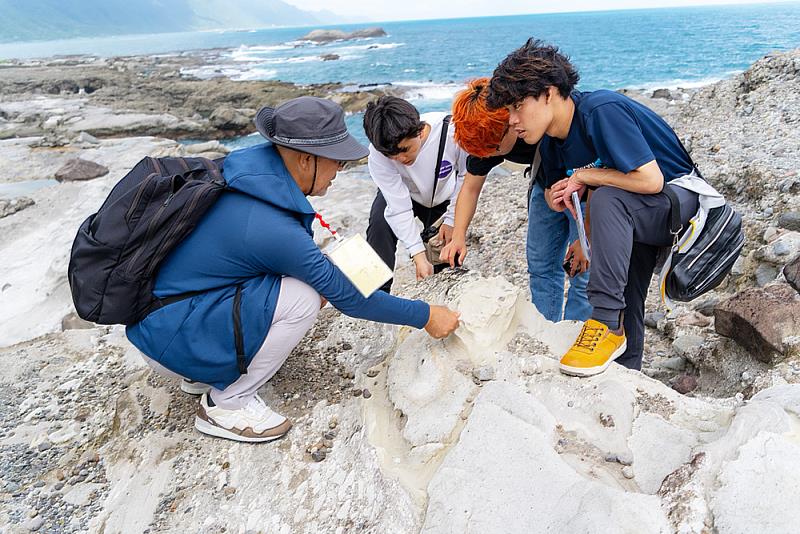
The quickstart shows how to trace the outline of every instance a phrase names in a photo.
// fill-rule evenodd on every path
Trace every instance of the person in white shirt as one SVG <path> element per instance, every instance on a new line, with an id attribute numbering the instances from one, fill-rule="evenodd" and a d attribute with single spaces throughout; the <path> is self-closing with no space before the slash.
<path id="1" fill-rule="evenodd" d="M 454 129 L 445 112 L 431 112 L 421 116 L 412 104 L 398 97 L 384 96 L 367 106 L 364 117 L 364 129 L 370 142 L 368 166 L 372 178 L 379 189 L 371 209 L 367 235 L 367 241 L 390 268 L 394 271 L 397 242 L 401 242 L 413 260 L 416 268 L 416 278 L 420 280 L 444 268 L 446 264 L 434 266 L 427 260 L 424 243 L 415 216 L 427 227 L 444 217 L 437 236 L 446 244 L 451 240 L 454 223 L 455 202 L 464 179 L 467 154 L 453 141 Z M 440 165 L 436 170 L 444 123 L 447 127 Z M 392 283 L 391 279 L 381 289 L 389 293 Z"/>

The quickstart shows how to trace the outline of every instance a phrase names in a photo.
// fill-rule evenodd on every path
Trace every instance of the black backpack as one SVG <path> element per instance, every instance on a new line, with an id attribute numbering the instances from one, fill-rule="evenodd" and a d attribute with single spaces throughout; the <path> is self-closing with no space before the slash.
<path id="1" fill-rule="evenodd" d="M 160 299 L 153 294 L 154 281 L 161 262 L 192 230 L 225 189 L 226 183 L 216 162 L 203 158 L 157 158 L 145 157 L 117 183 L 97 213 L 90 216 L 82 223 L 73 244 L 68 270 L 68 278 L 75 308 L 81 318 L 99 324 L 136 324 L 153 311 L 169 303 L 192 296 L 197 292 Z"/>

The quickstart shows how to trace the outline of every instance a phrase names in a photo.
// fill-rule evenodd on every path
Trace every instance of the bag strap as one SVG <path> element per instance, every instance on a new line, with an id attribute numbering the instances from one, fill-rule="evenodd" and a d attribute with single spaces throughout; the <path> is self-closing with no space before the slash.
<path id="1" fill-rule="evenodd" d="M 681 209 L 679 200 L 674 190 L 669 183 L 666 183 L 662 190 L 669 200 L 670 204 L 670 232 L 676 240 L 678 234 L 682 231 L 681 216 Z"/>
<path id="2" fill-rule="evenodd" d="M 541 161 L 542 159 L 540 149 L 540 144 L 542 143 L 537 143 L 533 160 L 531 166 L 529 170 L 529 182 L 527 198 L 527 203 L 528 211 L 530 208 L 530 201 L 532 190 L 534 186 L 538 172 L 541 166 Z"/>
<path id="3" fill-rule="evenodd" d="M 437 157 L 434 174 L 434 184 L 431 202 L 431 207 L 432 207 L 435 197 L 441 165 L 443 159 L 443 155 L 446 144 L 449 124 L 452 115 L 447 114 L 442 121 L 442 129 L 440 135 Z"/>
<path id="4" fill-rule="evenodd" d="M 673 254 L 678 254 L 680 234 L 682 230 L 680 202 L 674 190 L 669 183 L 665 183 L 662 192 L 668 197 L 670 204 L 670 232 L 673 238 L 673 243 L 663 265 L 659 274 L 659 287 L 661 299 L 669 312 L 674 307 L 666 292 L 666 280 L 672 265 Z"/>
<path id="5" fill-rule="evenodd" d="M 439 179 L 439 175 L 447 138 L 448 129 L 451 118 L 450 113 L 442 119 L 442 127 L 440 135 L 436 164 L 433 177 L 434 182 L 430 208 L 432 208 Z M 431 210 L 429 210 L 426 224 L 426 228 L 430 227 Z"/>
<path id="6" fill-rule="evenodd" d="M 672 186 L 666 181 L 662 190 L 668 198 L 671 206 L 670 213 L 670 231 L 673 236 L 673 247 L 677 245 L 678 235 L 682 230 L 680 204 Z M 695 174 L 702 180 L 705 181 L 698 167 L 688 152 L 677 133 L 675 135 L 680 146 L 691 165 Z"/>

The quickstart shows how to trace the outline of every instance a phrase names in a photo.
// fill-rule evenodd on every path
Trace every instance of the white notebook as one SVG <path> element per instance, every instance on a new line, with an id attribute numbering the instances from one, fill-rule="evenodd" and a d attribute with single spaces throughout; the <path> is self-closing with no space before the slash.
<path id="1" fill-rule="evenodd" d="M 385 264 L 374 250 L 359 233 L 339 240 L 326 249 L 325 253 L 331 260 L 355 286 L 366 299 L 393 276 L 391 269 Z"/>

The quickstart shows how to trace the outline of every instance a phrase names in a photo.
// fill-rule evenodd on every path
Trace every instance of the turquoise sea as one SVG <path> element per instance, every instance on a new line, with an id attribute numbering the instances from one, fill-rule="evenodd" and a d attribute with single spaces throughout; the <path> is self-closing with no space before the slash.
<path id="1" fill-rule="evenodd" d="M 195 49 L 226 48 L 223 64 L 195 69 L 186 73 L 206 77 L 225 75 L 238 79 L 279 79 L 296 83 L 345 82 L 350 91 L 366 84 L 390 84 L 407 87 L 409 97 L 422 111 L 448 108 L 453 94 L 466 79 L 490 74 L 498 62 L 509 52 L 533 36 L 558 45 L 578 65 L 581 75 L 580 89 L 686 87 L 702 85 L 737 73 L 768 52 L 800 47 L 800 3 L 632 10 L 376 23 L 335 27 L 346 31 L 380 25 L 387 33 L 387 37 L 314 46 L 298 39 L 312 28 L 287 28 L 246 31 L 199 32 L 78 39 L 42 42 L 0 44 L 0 59 L 45 57 L 60 54 L 91 54 L 99 56 L 170 53 Z M 338 61 L 322 61 L 322 54 L 337 54 Z M 354 115 L 349 121 L 355 127 L 361 119 Z"/>

